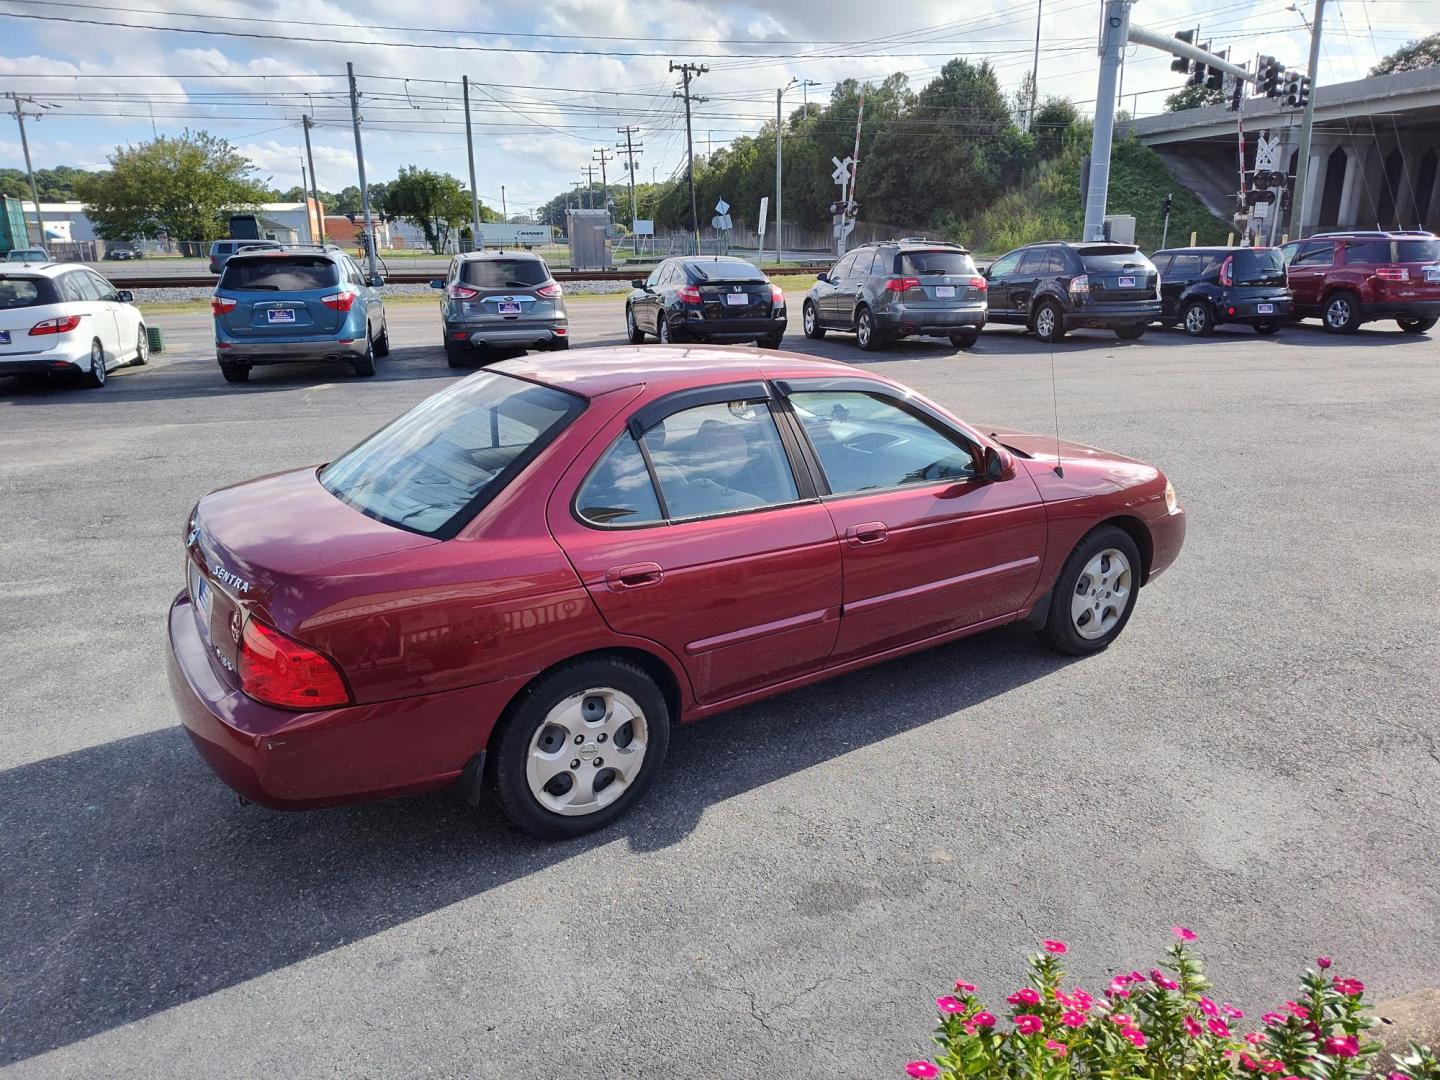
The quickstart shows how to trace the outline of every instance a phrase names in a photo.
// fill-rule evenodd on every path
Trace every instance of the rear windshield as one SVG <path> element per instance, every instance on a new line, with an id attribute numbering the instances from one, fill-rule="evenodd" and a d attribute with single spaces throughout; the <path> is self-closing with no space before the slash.
<path id="1" fill-rule="evenodd" d="M 1114 272 L 1129 269 L 1149 270 L 1154 268 L 1148 258 L 1135 248 L 1117 245 L 1105 248 L 1090 248 L 1082 250 L 1080 254 L 1087 273 Z"/>
<path id="2" fill-rule="evenodd" d="M 698 281 L 759 282 L 766 280 L 764 274 L 752 264 L 739 259 L 719 259 L 719 260 L 688 263 L 686 267 L 691 277 Z"/>
<path id="3" fill-rule="evenodd" d="M 901 253 L 901 273 L 919 275 L 974 275 L 978 272 L 969 253 L 942 250 L 912 251 Z"/>
<path id="4" fill-rule="evenodd" d="M 26 277 L 4 274 L 0 274 L 0 310 L 6 310 L 37 306 L 60 302 L 53 283 L 49 279 L 36 277 Z"/>
<path id="5" fill-rule="evenodd" d="M 289 255 L 251 258 L 233 256 L 226 264 L 220 284 L 220 288 L 242 291 L 299 291 L 323 289 L 337 285 L 339 281 L 338 267 L 329 259 L 317 256 Z"/>
<path id="6" fill-rule="evenodd" d="M 1284 261 L 1278 249 L 1249 249 L 1236 252 L 1233 257 L 1233 279 L 1236 285 L 1244 286 L 1253 285 L 1284 285 L 1286 281 Z"/>
<path id="7" fill-rule="evenodd" d="M 523 288 L 543 285 L 549 281 L 550 275 L 546 264 L 541 260 L 529 258 L 472 260 L 463 263 L 462 278 L 467 284 L 481 288 Z"/>
<path id="8" fill-rule="evenodd" d="M 1419 262 L 1440 260 L 1440 239 L 1414 239 L 1396 241 L 1397 257 L 1396 262 Z"/>
<path id="9" fill-rule="evenodd" d="M 396 527 L 444 539 L 454 534 L 584 408 L 581 397 L 494 372 L 474 375 L 429 398 L 322 470 L 320 481 L 333 495 L 366 515 Z"/>

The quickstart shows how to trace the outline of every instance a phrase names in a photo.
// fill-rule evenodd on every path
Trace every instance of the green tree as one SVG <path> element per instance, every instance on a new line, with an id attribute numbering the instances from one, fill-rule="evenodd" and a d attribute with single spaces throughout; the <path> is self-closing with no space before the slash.
<path id="1" fill-rule="evenodd" d="M 63 165 L 50 169 L 36 169 L 36 185 L 42 202 L 71 201 L 77 199 L 77 183 L 91 174 L 86 171 Z M 31 196 L 28 176 L 23 170 L 14 168 L 0 169 L 0 194 L 28 200 Z"/>
<path id="2" fill-rule="evenodd" d="M 1165 111 L 1176 112 L 1213 105 L 1222 104 L 1226 99 L 1224 91 L 1212 89 L 1202 85 L 1188 85 L 1180 91 L 1167 97 L 1165 101 Z"/>
<path id="3" fill-rule="evenodd" d="M 1048 97 L 1037 111 L 1031 133 L 1035 141 L 1036 151 L 1041 160 L 1051 158 L 1061 151 L 1067 135 L 1080 121 L 1078 110 L 1066 98 Z"/>
<path id="4" fill-rule="evenodd" d="M 410 166 L 402 168 L 397 178 L 387 184 L 383 193 L 384 211 L 409 221 L 421 230 L 432 252 L 439 254 L 447 249 L 452 232 L 471 218 L 471 196 L 459 180 L 450 175 Z M 481 203 L 481 221 L 498 220 L 498 214 Z M 378 185 L 372 185 L 372 195 Z M 372 200 L 372 210 L 377 208 Z"/>
<path id="5" fill-rule="evenodd" d="M 1383 58 L 1370 72 L 1370 76 L 1376 76 L 1440 66 L 1440 31 L 1421 39 L 1412 41 L 1400 49 Z"/>
<path id="6" fill-rule="evenodd" d="M 109 157 L 110 171 L 84 176 L 77 185 L 77 193 L 102 239 L 125 241 L 165 234 L 176 240 L 205 242 L 228 235 L 228 215 L 234 211 L 252 210 L 267 198 L 268 188 L 256 179 L 254 165 L 225 140 L 205 132 L 186 130 L 182 135 L 119 148 Z"/>

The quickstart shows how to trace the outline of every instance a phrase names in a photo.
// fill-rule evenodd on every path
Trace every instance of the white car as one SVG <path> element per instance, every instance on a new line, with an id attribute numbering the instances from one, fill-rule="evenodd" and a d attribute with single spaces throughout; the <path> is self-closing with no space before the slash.
<path id="1" fill-rule="evenodd" d="M 131 293 L 116 290 L 104 277 L 85 267 L 55 263 L 19 265 L 0 264 L 0 375 L 46 372 L 82 374 L 87 386 L 103 387 L 108 371 L 128 363 L 143 364 L 148 360 L 149 341 L 141 313 L 133 306 Z"/>

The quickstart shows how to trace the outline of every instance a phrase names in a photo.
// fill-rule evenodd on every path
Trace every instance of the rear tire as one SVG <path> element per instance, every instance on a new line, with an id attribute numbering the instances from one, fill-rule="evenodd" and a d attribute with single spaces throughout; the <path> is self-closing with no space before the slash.
<path id="1" fill-rule="evenodd" d="M 1046 300 L 1036 309 L 1034 317 L 1034 329 L 1040 340 L 1051 344 L 1060 342 L 1066 334 L 1063 309 L 1056 302 Z"/>
<path id="2" fill-rule="evenodd" d="M 759 348 L 774 350 L 778 350 L 781 346 L 783 340 L 782 335 L 772 335 L 758 339 L 756 343 Z"/>
<path id="3" fill-rule="evenodd" d="M 107 380 L 107 374 L 103 346 L 99 340 L 95 339 L 92 343 L 90 355 L 90 370 L 84 375 L 84 385 L 90 388 L 100 388 L 104 386 Z"/>
<path id="4" fill-rule="evenodd" d="M 1186 334 L 1192 337 L 1204 337 L 1213 333 L 1215 325 L 1214 314 L 1209 304 L 1202 300 L 1194 300 L 1187 304 L 1181 312 L 1181 325 Z"/>
<path id="5" fill-rule="evenodd" d="M 1342 291 L 1336 293 L 1327 300 L 1322 315 L 1322 323 L 1327 332 L 1337 334 L 1352 334 L 1357 331 L 1361 323 L 1360 301 L 1358 295 L 1349 291 Z"/>
<path id="6" fill-rule="evenodd" d="M 1133 610 L 1140 585 L 1142 566 L 1136 545 L 1127 532 L 1115 526 L 1102 526 L 1093 530 L 1079 542 L 1062 567 L 1053 589 L 1046 624 L 1040 635 L 1056 650 L 1072 655 L 1088 655 L 1103 650 L 1122 632 Z"/>
<path id="7" fill-rule="evenodd" d="M 1129 341 L 1137 340 L 1144 336 L 1147 330 L 1147 324 L 1141 323 L 1115 328 L 1115 332 L 1118 338 Z"/>
<path id="8" fill-rule="evenodd" d="M 567 336 L 563 337 L 556 337 L 552 338 L 547 347 L 549 351 L 564 351 L 570 349 L 570 339 Z"/>
<path id="9" fill-rule="evenodd" d="M 486 763 L 490 789 L 505 816 L 521 830 L 544 838 L 569 839 L 606 826 L 634 806 L 661 768 L 667 751 L 671 720 L 665 698 L 653 680 L 640 667 L 621 659 L 597 658 L 564 664 L 527 687 L 510 705 L 490 741 Z M 629 779 L 604 763 L 607 756 L 624 754 L 639 741 L 642 756 Z M 605 803 L 604 792 L 617 782 L 625 784 L 620 794 Z M 626 714 L 633 718 L 613 732 L 607 730 Z"/>
<path id="10" fill-rule="evenodd" d="M 1414 335 L 1424 334 L 1436 325 L 1437 317 L 1404 318 L 1396 319 L 1402 332 Z"/>
<path id="11" fill-rule="evenodd" d="M 971 328 L 966 330 L 958 331 L 951 334 L 949 340 L 954 347 L 961 349 L 967 349 L 975 345 L 981 333 L 978 329 Z"/>
<path id="12" fill-rule="evenodd" d="M 638 345 L 645 341 L 646 335 L 636 322 L 632 305 L 627 304 L 626 309 L 627 336 L 630 343 Z"/>
<path id="13" fill-rule="evenodd" d="M 363 356 L 351 362 L 352 370 L 357 377 L 370 377 L 376 375 L 375 348 L 373 340 L 367 336 L 367 343 L 366 350 Z"/>
<path id="14" fill-rule="evenodd" d="M 673 344 L 674 342 L 667 313 L 662 309 L 657 318 L 657 339 L 660 344 L 665 345 Z"/>
<path id="15" fill-rule="evenodd" d="M 222 375 L 227 383 L 235 384 L 247 382 L 250 376 L 251 368 L 247 365 L 233 363 L 221 360 L 219 364 Z"/>
<path id="16" fill-rule="evenodd" d="M 807 338 L 814 340 L 822 340 L 826 335 L 825 328 L 821 325 L 814 302 L 808 299 L 804 302 L 802 310 L 804 333 Z"/>
<path id="17" fill-rule="evenodd" d="M 377 357 L 385 357 L 389 355 L 390 351 L 390 340 L 388 334 L 388 322 L 382 322 L 382 328 L 379 336 L 374 343 L 374 352 Z"/>
<path id="18" fill-rule="evenodd" d="M 465 343 L 452 341 L 447 339 L 444 343 L 448 366 L 453 369 L 461 369 L 470 367 L 470 350 Z"/>
<path id="19" fill-rule="evenodd" d="M 873 352 L 881 350 L 885 344 L 882 333 L 874 318 L 873 314 L 867 306 L 861 305 L 857 311 L 855 318 L 855 329 L 857 345 L 862 351 Z"/>
<path id="20" fill-rule="evenodd" d="M 1279 321 L 1270 321 L 1272 322 L 1255 323 L 1254 328 L 1256 333 L 1262 336 L 1272 336 L 1278 334 L 1281 329 L 1283 324 Z"/>

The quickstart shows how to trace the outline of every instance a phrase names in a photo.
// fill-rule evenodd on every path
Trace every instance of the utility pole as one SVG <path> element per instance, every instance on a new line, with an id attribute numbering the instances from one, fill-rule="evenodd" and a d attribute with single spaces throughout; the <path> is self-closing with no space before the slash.
<path id="1" fill-rule="evenodd" d="M 318 243 L 326 244 L 326 237 L 324 214 L 318 196 L 318 182 L 314 165 L 310 134 L 310 129 L 314 126 L 314 122 L 309 115 L 302 115 L 307 160 L 309 164 L 309 175 L 310 181 L 309 192 L 314 204 L 314 211 L 319 234 Z"/>
<path id="2" fill-rule="evenodd" d="M 318 244 L 314 221 L 309 212 L 307 204 L 306 229 L 307 242 L 311 244 Z M 310 196 L 310 188 L 305 161 L 302 157 L 301 163 L 302 177 L 302 190 L 304 194 L 304 201 L 308 204 Z"/>
<path id="3" fill-rule="evenodd" d="M 14 106 L 14 115 L 18 122 L 23 154 L 32 195 L 38 232 L 38 243 L 42 248 L 45 244 L 45 237 L 43 219 L 36 181 L 30 155 L 25 125 L 25 113 L 21 104 L 38 105 L 32 97 L 22 97 L 15 92 L 7 92 L 7 96 L 12 99 Z M 30 115 L 38 119 L 41 114 L 37 112 Z"/>
<path id="4" fill-rule="evenodd" d="M 783 133 L 782 99 L 786 90 L 796 85 L 797 79 L 793 77 L 785 87 L 777 88 L 776 107 L 776 137 L 775 194 L 776 260 L 777 266 L 782 260 L 783 232 L 782 197 L 783 159 L 782 151 Z M 763 235 L 758 238 L 760 250 L 763 254 L 764 240 Z"/>
<path id="5" fill-rule="evenodd" d="M 584 209 L 592 209 L 591 203 L 593 196 L 593 179 L 594 165 L 588 164 L 581 170 L 585 173 L 586 179 L 586 185 L 584 193 Z"/>
<path id="6" fill-rule="evenodd" d="M 1311 33 L 1311 42 L 1308 67 L 1309 91 L 1302 120 L 1297 158 L 1295 185 L 1291 209 L 1291 239 L 1303 239 L 1304 221 L 1304 211 L 1312 136 L 1316 82 L 1317 78 L 1325 0 L 1315 0 L 1315 8 Z"/>
<path id="7" fill-rule="evenodd" d="M 1093 128 L 1089 186 L 1086 196 L 1083 239 L 1087 241 L 1104 240 L 1104 220 L 1108 191 L 1118 75 L 1127 41 L 1130 6 L 1130 0 L 1107 0 L 1104 13 L 1098 49 L 1101 59 Z"/>
<path id="8" fill-rule="evenodd" d="M 371 206 L 364 165 L 359 108 L 359 98 L 354 71 L 353 62 L 347 62 L 347 73 L 359 180 L 362 198 L 362 208 L 367 239 L 368 269 L 370 278 L 378 277 L 376 243 Z"/>
<path id="9" fill-rule="evenodd" d="M 465 116 L 465 126 L 470 185 L 472 194 L 472 250 L 479 250 L 482 246 L 480 227 L 480 211 L 474 154 L 468 80 L 468 75 L 462 75 L 462 91 Z"/>
<path id="10" fill-rule="evenodd" d="M 609 210 L 608 178 L 606 168 L 607 162 L 616 156 L 608 148 L 602 147 L 594 149 L 594 153 L 600 163 L 600 167 L 602 175 L 602 209 Z"/>
<path id="11" fill-rule="evenodd" d="M 501 190 L 502 206 L 502 223 L 508 224 L 508 211 L 506 201 L 506 196 L 505 185 L 502 184 L 500 190 Z"/>
<path id="12" fill-rule="evenodd" d="M 635 153 L 643 148 L 643 144 L 637 144 L 632 141 L 634 135 L 639 133 L 639 128 L 628 125 L 616 131 L 625 137 L 625 151 L 627 159 L 627 170 L 629 178 L 629 189 L 631 209 L 631 228 L 633 236 L 634 224 L 638 214 L 635 187 Z M 638 254 L 638 238 L 636 244 L 636 250 Z"/>
<path id="13" fill-rule="evenodd" d="M 699 238 L 700 232 L 694 178 L 694 156 L 691 103 L 703 103 L 709 99 L 691 94 L 690 84 L 693 77 L 698 77 L 709 70 L 707 66 L 688 63 L 678 64 L 670 60 L 668 69 L 672 72 L 679 70 L 682 74 L 683 86 L 682 92 L 671 95 L 675 97 L 682 97 L 685 101 L 687 145 L 687 177 L 691 210 L 692 240 L 695 255 L 699 253 Z"/>
<path id="14" fill-rule="evenodd" d="M 1032 65 L 1031 96 L 1028 127 L 1033 132 L 1038 94 L 1038 60 L 1041 36 L 1041 18 L 1043 6 L 1043 0 L 1037 0 L 1036 29 L 1034 51 Z"/>

